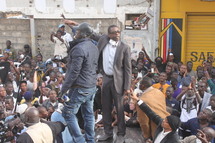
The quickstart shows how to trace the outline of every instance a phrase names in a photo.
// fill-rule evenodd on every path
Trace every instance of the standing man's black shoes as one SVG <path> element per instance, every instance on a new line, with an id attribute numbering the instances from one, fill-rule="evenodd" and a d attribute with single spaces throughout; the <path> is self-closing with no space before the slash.
<path id="1" fill-rule="evenodd" d="M 98 142 L 106 141 L 109 140 L 113 139 L 113 135 L 109 135 L 105 134 L 99 137 L 98 138 Z"/>

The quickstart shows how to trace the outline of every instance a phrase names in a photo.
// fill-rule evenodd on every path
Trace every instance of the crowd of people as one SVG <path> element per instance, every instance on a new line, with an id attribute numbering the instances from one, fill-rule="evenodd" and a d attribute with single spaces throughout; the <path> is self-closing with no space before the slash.
<path id="1" fill-rule="evenodd" d="M 187 143 L 196 143 L 200 142 L 205 143 L 214 142 L 215 132 L 215 67 L 213 67 L 214 57 L 210 56 L 195 69 L 193 69 L 193 64 L 190 60 L 186 63 L 180 62 L 175 62 L 176 58 L 169 48 L 168 56 L 165 63 L 161 57 L 154 58 L 156 60 L 151 60 L 143 46 L 140 52 L 137 59 L 132 59 L 129 46 L 124 43 L 120 40 L 120 28 L 115 25 L 108 26 L 107 34 L 101 35 L 93 32 L 92 27 L 87 23 L 79 23 L 66 19 L 63 15 L 64 19 L 64 24 L 60 24 L 56 33 L 51 33 L 50 39 L 54 44 L 54 57 L 44 61 L 42 54 L 32 55 L 31 47 L 25 44 L 23 48 L 17 51 L 10 40 L 6 40 L 6 49 L 2 48 L 0 52 L 0 75 L 1 79 L 0 84 L 0 142 L 37 143 L 47 142 L 68 143 L 92 143 L 106 141 L 113 139 L 113 127 L 117 126 L 117 133 L 115 142 L 120 143 L 125 142 L 126 128 L 141 128 L 143 137 L 147 143 L 174 143 L 178 142 Z M 96 139 L 94 129 L 104 127 L 104 134 Z M 72 36 L 64 30 L 66 25 L 70 27 L 74 34 Z M 102 114 L 102 120 L 95 122 L 99 113 Z"/>

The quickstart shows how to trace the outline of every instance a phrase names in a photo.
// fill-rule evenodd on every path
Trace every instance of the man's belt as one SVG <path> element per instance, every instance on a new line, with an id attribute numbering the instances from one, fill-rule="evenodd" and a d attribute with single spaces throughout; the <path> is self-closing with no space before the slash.
<path id="1" fill-rule="evenodd" d="M 108 75 L 104 73 L 106 77 L 107 76 L 109 78 L 113 78 L 113 75 Z"/>

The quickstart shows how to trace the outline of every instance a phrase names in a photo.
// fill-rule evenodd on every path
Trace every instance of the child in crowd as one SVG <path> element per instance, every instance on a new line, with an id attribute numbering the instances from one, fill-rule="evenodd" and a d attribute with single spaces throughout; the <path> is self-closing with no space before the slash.
<path id="1" fill-rule="evenodd" d="M 205 108 L 210 109 L 214 114 L 215 110 L 215 95 L 212 95 L 210 98 L 210 106 L 209 106 Z"/>
<path id="2" fill-rule="evenodd" d="M 180 109 L 179 102 L 174 98 L 172 96 L 174 92 L 174 90 L 172 86 L 169 86 L 166 91 L 166 103 L 168 110 L 169 112 L 170 110 L 170 114 L 178 116 L 180 116 L 180 112 L 179 111 Z"/>

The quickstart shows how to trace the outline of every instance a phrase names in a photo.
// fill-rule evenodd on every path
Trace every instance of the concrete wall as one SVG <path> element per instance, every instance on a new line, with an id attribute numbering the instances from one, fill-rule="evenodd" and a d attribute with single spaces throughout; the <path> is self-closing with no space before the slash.
<path id="1" fill-rule="evenodd" d="M 60 20 L 52 19 L 35 19 L 35 28 L 36 33 L 35 38 L 36 36 L 36 47 L 39 48 L 40 48 L 41 52 L 44 56 L 45 60 L 46 59 L 53 56 L 54 50 L 54 45 L 50 40 L 50 35 L 52 31 L 56 32 L 57 28 L 57 27 L 61 22 Z M 115 18 L 116 19 L 90 19 L 84 20 L 76 19 L 74 20 L 80 23 L 83 22 L 87 22 L 91 24 L 93 27 L 95 31 L 102 33 L 107 33 L 107 27 L 112 24 L 121 25 L 119 21 Z M 70 28 L 66 27 L 66 30 L 67 32 L 72 34 Z"/>
<path id="2" fill-rule="evenodd" d="M 0 19 L 0 49 L 2 49 L 6 48 L 6 40 L 11 40 L 12 43 L 14 48 L 17 49 L 23 49 L 24 44 L 30 44 L 31 46 L 30 28 L 30 23 L 29 19 Z"/>
<path id="3" fill-rule="evenodd" d="M 13 46 L 16 50 L 23 49 L 24 44 L 34 45 L 31 40 L 31 36 L 30 21 L 29 19 L 0 19 L 0 49 L 2 49 L 6 48 L 6 40 L 11 40 Z M 34 19 L 34 25 L 33 30 L 35 31 L 35 35 L 33 35 L 35 39 L 35 47 L 31 48 L 36 51 L 34 53 L 36 54 L 38 49 L 39 48 L 44 57 L 44 59 L 49 59 L 47 58 L 53 57 L 54 49 L 54 45 L 50 40 L 50 36 L 51 32 L 56 32 L 58 28 L 58 25 L 61 24 L 61 20 L 57 19 Z M 105 33 L 107 33 L 107 27 L 112 24 L 115 24 L 121 27 L 121 23 L 115 18 L 111 19 L 90 19 L 84 20 L 76 19 L 74 20 L 80 23 L 83 22 L 87 22 L 91 24 L 96 32 Z M 67 32 L 72 34 L 71 29 L 67 27 L 66 28 Z"/>
<path id="4" fill-rule="evenodd" d="M 142 44 L 142 42 L 147 51 L 153 59 L 155 54 L 154 52 L 158 45 L 158 20 L 155 20 L 153 16 L 149 22 L 148 29 L 141 31 L 133 30 L 127 31 L 129 30 L 124 30 L 124 24 L 126 19 L 126 14 L 137 14 L 137 13 L 141 14 L 146 12 L 150 5 L 148 1 L 152 1 L 150 8 L 156 13 L 156 9 L 154 7 L 158 1 L 148 0 L 117 0 L 116 12 L 112 14 L 108 14 L 104 12 L 103 8 L 104 0 L 75 0 L 75 13 L 68 13 L 64 11 L 63 4 L 63 0 L 46 0 L 46 11 L 42 13 L 36 10 L 34 0 L 6 0 L 6 4 L 7 6 L 6 11 L 20 11 L 26 15 L 32 15 L 35 20 L 35 26 L 32 26 L 36 29 L 30 29 L 35 31 L 35 35 L 30 37 L 35 37 L 35 45 L 32 43 L 34 49 L 40 48 L 45 49 L 49 47 L 54 45 L 50 44 L 49 35 L 60 22 L 60 14 L 64 13 L 66 17 L 74 20 L 87 21 L 92 22 L 97 32 L 105 32 L 108 25 L 117 23 L 117 25 L 122 25 L 122 39 L 133 48 L 133 41 L 137 42 L 136 44 L 136 48 L 138 47 L 137 51 L 139 51 Z M 41 38 L 48 38 L 44 42 Z M 41 24 L 39 21 L 45 22 Z M 112 23 L 114 18 L 115 23 Z M 46 57 L 51 53 L 48 53 Z M 0 41 L 0 46 L 2 43 Z"/>

